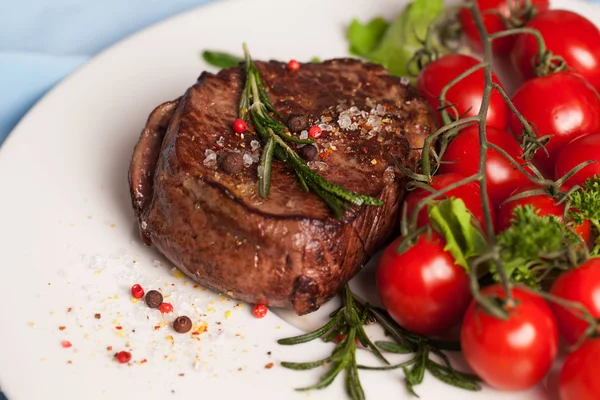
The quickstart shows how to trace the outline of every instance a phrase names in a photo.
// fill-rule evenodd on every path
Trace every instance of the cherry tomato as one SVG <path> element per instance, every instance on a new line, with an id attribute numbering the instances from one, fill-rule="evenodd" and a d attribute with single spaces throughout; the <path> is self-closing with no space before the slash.
<path id="1" fill-rule="evenodd" d="M 445 332 L 460 322 L 470 301 L 469 279 L 462 267 L 455 264 L 452 255 L 444 250 L 445 240 L 437 233 L 433 232 L 430 239 L 425 232 L 419 236 L 416 244 L 401 254 L 396 251 L 401 238 L 394 241 L 383 253 L 378 264 L 376 279 L 378 292 L 385 307 L 396 322 L 409 331 L 423 335 L 431 335 Z"/>
<path id="2" fill-rule="evenodd" d="M 538 210 L 540 216 L 544 216 L 553 215 L 562 220 L 565 210 L 564 204 L 558 204 L 557 200 L 553 198 L 550 194 L 539 194 L 503 203 L 499 208 L 496 227 L 498 232 L 510 227 L 512 219 L 514 218 L 513 212 L 519 206 L 531 205 Z M 574 227 L 574 229 L 582 238 L 588 244 L 591 236 L 591 227 L 590 222 L 586 220 L 583 224 Z M 540 187 L 534 184 L 530 184 L 516 190 L 512 193 L 510 197 L 530 190 L 539 189 Z M 562 188 L 563 191 L 569 190 L 566 188 Z"/>
<path id="3" fill-rule="evenodd" d="M 529 28 L 536 29 L 543 35 L 548 50 L 564 58 L 571 71 L 577 72 L 587 79 L 596 89 L 600 90 L 600 30 L 590 21 L 584 17 L 574 12 L 565 10 L 552 10 L 535 16 L 526 26 Z M 536 40 L 531 34 L 519 35 L 511 54 L 512 61 L 516 70 L 526 79 L 534 78 L 533 63 L 538 51 L 538 45 Z"/>
<path id="4" fill-rule="evenodd" d="M 448 198 L 452 197 L 462 199 L 466 207 L 473 215 L 483 229 L 485 229 L 485 222 L 481 198 L 480 186 L 478 182 L 471 182 L 458 188 L 444 194 Z M 442 189 L 467 177 L 467 176 L 455 173 L 447 173 L 433 176 L 432 180 L 429 184 L 433 189 L 438 190 Z M 432 193 L 422 188 L 417 188 L 409 193 L 405 199 L 405 203 L 407 207 L 407 214 L 409 218 L 412 212 L 420 201 Z M 417 222 L 418 226 L 426 226 L 429 222 L 428 210 L 425 206 L 419 213 Z"/>
<path id="5" fill-rule="evenodd" d="M 555 179 L 559 179 L 575 167 L 584 162 L 590 160 L 594 160 L 598 163 L 588 165 L 572 177 L 565 182 L 572 186 L 585 184 L 586 180 L 600 174 L 600 134 L 593 134 L 580 137 L 570 142 L 561 150 L 556 159 L 555 170 Z"/>
<path id="6" fill-rule="evenodd" d="M 576 269 L 570 270 L 560 275 L 552 285 L 551 292 L 555 296 L 568 300 L 581 303 L 591 314 L 596 319 L 600 319 L 600 258 L 592 258 Z M 565 308 L 555 303 L 551 303 L 551 307 L 554 313 L 560 331 L 566 342 L 570 345 L 575 345 L 587 328 L 587 323 Z"/>
<path id="7" fill-rule="evenodd" d="M 579 136 L 596 133 L 600 133 L 600 95 L 582 76 L 569 72 L 562 72 L 530 80 L 524 83 L 514 95 L 512 100 L 515 106 L 529 122 L 535 126 L 540 136 L 551 135 L 551 140 L 546 146 L 547 153 L 540 149 L 534 157 L 535 163 L 542 171 L 550 176 L 554 174 L 554 163 L 558 152 L 569 142 Z M 512 133 L 518 137 L 522 132 L 522 125 L 516 117 L 511 114 L 510 125 Z"/>
<path id="8" fill-rule="evenodd" d="M 600 381 L 597 374 L 598 362 L 600 359 L 600 339 L 589 339 L 578 349 L 567 357 L 560 374 L 559 383 L 560 400 L 596 400 L 600 399 Z"/>
<path id="9" fill-rule="evenodd" d="M 480 159 L 479 154 L 479 125 L 473 125 L 464 129 L 452 140 L 442 158 L 445 163 L 441 164 L 438 172 L 445 173 L 457 173 L 468 176 L 478 173 Z M 494 149 L 490 149 L 487 153 L 486 172 L 488 194 L 493 205 L 497 206 L 504 200 L 516 189 L 530 182 L 528 178 L 517 169 L 504 156 Z M 488 141 L 500 147 L 521 164 L 525 162 L 522 158 L 523 153 L 518 143 L 512 135 L 506 131 L 491 127 L 486 128 Z"/>
<path id="10" fill-rule="evenodd" d="M 476 0 L 479 10 L 483 12 L 483 16 L 484 24 L 488 33 L 491 34 L 503 31 L 507 29 L 507 27 L 503 20 L 511 18 L 511 9 L 516 10 L 522 9 L 524 0 Z M 475 48 L 478 52 L 483 50 L 480 36 L 470 10 L 464 8 L 459 11 L 459 18 L 465 35 L 470 46 Z M 497 39 L 492 42 L 495 53 L 501 54 L 510 52 L 516 39 L 515 35 Z M 533 0 L 532 4 L 538 12 L 546 12 L 549 8 L 549 0 Z M 528 21 L 522 21 L 523 24 Z"/>
<path id="11" fill-rule="evenodd" d="M 488 384 L 501 390 L 523 390 L 534 386 L 544 377 L 551 367 L 558 350 L 558 332 L 551 310 L 540 297 L 515 287 L 511 292 L 516 303 L 508 310 L 509 318 L 504 320 L 491 316 L 473 301 L 466 312 L 461 331 L 461 344 L 464 356 L 470 367 Z M 502 285 L 493 285 L 483 289 L 482 294 L 495 295 L 501 298 L 506 298 Z"/>
<path id="12" fill-rule="evenodd" d="M 480 62 L 476 59 L 469 56 L 457 54 L 453 54 L 444 56 L 425 66 L 418 76 L 416 86 L 419 92 L 424 95 L 436 111 L 440 107 L 439 97 L 444 87 L 462 73 Z M 480 110 L 484 85 L 484 70 L 479 70 L 456 84 L 447 92 L 446 99 L 450 104 L 455 105 L 457 116 L 450 108 L 449 112 L 452 117 L 476 115 Z M 491 96 L 491 101 L 488 111 L 487 124 L 503 129 L 507 127 L 508 107 L 500 94 L 494 91 Z M 494 82 L 499 83 L 498 79 L 494 76 Z"/>

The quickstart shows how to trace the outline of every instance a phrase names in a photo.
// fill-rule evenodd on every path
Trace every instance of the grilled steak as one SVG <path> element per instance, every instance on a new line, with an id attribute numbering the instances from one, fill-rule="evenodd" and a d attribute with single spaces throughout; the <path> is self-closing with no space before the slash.
<path id="1" fill-rule="evenodd" d="M 203 73 L 195 84 L 180 99 L 162 104 L 152 112 L 135 149 L 129 175 L 133 203 L 144 241 L 155 246 L 189 277 L 206 287 L 244 301 L 294 309 L 299 315 L 311 312 L 337 293 L 358 271 L 363 264 L 396 233 L 404 178 L 394 166 L 394 158 L 409 169 L 415 164 L 425 137 L 435 129 L 436 119 L 428 105 L 407 82 L 391 76 L 381 67 L 356 60 L 340 59 L 317 63 L 303 64 L 299 71 L 291 71 L 281 62 L 257 62 L 265 87 L 276 110 L 298 130 L 306 126 L 320 125 L 323 133 L 316 141 L 316 149 L 302 149 L 302 145 L 293 145 L 323 177 L 350 190 L 384 200 L 381 207 L 364 206 L 351 208 L 341 220 L 335 219 L 322 199 L 312 192 L 303 191 L 290 167 L 281 161 L 273 161 L 270 196 L 265 200 L 257 194 L 258 164 L 261 148 L 252 126 L 243 134 L 235 133 L 231 127 L 235 119 L 244 77 L 243 67 L 230 68 L 215 74 Z M 294 134 L 306 137 L 305 131 Z"/>

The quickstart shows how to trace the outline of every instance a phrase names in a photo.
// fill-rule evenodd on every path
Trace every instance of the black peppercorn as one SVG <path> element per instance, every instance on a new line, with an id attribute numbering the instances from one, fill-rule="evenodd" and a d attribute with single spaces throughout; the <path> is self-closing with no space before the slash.
<path id="1" fill-rule="evenodd" d="M 307 119 L 304 115 L 300 114 L 291 114 L 288 118 L 287 123 L 289 130 L 294 133 L 300 132 L 307 129 L 308 127 L 308 123 Z"/>
<path id="2" fill-rule="evenodd" d="M 179 316 L 174 320 L 173 325 L 174 330 L 179 333 L 185 333 L 191 330 L 192 326 L 192 322 L 189 317 L 185 316 Z"/>
<path id="3" fill-rule="evenodd" d="M 308 144 L 310 145 L 306 145 L 299 149 L 299 153 L 301 157 L 307 161 L 311 161 L 314 159 L 318 152 L 316 146 L 312 145 Z"/>
<path id="4" fill-rule="evenodd" d="M 158 308 L 163 302 L 163 297 L 161 293 L 155 290 L 151 290 L 146 293 L 145 298 L 146 304 L 151 308 Z"/>
<path id="5" fill-rule="evenodd" d="M 229 151 L 221 156 L 219 160 L 219 163 L 221 170 L 230 175 L 236 174 L 242 171 L 243 167 L 243 159 L 241 154 L 233 151 Z"/>

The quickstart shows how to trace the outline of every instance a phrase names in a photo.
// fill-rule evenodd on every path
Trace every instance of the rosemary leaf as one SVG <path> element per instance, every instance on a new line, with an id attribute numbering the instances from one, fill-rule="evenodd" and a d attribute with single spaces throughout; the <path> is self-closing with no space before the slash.
<path id="1" fill-rule="evenodd" d="M 424 346 L 419 349 L 416 357 L 417 361 L 413 366 L 411 370 L 412 384 L 413 385 L 421 384 L 424 378 L 424 376 L 429 354 L 429 350 L 428 346 Z"/>
<path id="2" fill-rule="evenodd" d="M 414 347 L 414 340 L 409 340 L 410 334 L 407 335 L 407 332 L 402 329 L 393 321 L 387 316 L 385 312 L 380 310 L 376 308 L 371 308 L 370 311 L 388 334 L 398 343 L 407 346 Z"/>
<path id="3" fill-rule="evenodd" d="M 408 347 L 404 345 L 393 342 L 382 341 L 378 341 L 374 344 L 381 349 L 388 352 L 398 354 L 408 354 L 413 352 L 412 348 Z"/>
<path id="4" fill-rule="evenodd" d="M 463 389 L 473 391 L 478 391 L 482 389 L 477 383 L 472 380 L 464 379 L 457 378 L 456 375 L 448 373 L 437 364 L 429 359 L 425 368 L 435 377 L 439 380 L 447 384 Z"/>
<path id="5" fill-rule="evenodd" d="M 227 53 L 219 51 L 205 50 L 202 54 L 203 59 L 209 64 L 216 67 L 221 68 L 228 68 L 236 66 L 244 60 L 243 58 Z"/>
<path id="6" fill-rule="evenodd" d="M 407 389 L 410 394 L 418 398 L 419 398 L 418 394 L 415 392 L 414 387 L 415 378 L 413 377 L 413 373 L 408 368 L 404 367 L 402 367 L 405 376 L 406 386 Z"/>
<path id="7" fill-rule="evenodd" d="M 374 343 L 369 339 L 364 330 L 361 326 L 357 330 L 357 332 L 360 339 L 362 337 L 361 343 L 364 339 L 365 344 L 363 344 L 364 346 L 369 348 L 373 351 L 374 355 L 385 363 L 385 364 L 390 365 L 389 361 L 385 358 Z"/>
<path id="8" fill-rule="evenodd" d="M 365 395 L 361 385 L 356 364 L 355 354 L 352 354 L 350 363 L 346 366 L 346 385 L 347 391 L 350 396 L 351 400 L 365 400 Z"/>
<path id="9" fill-rule="evenodd" d="M 281 365 L 285 368 L 295 370 L 307 370 L 316 368 L 324 365 L 331 362 L 333 358 L 329 357 L 324 359 L 312 362 L 299 363 L 285 362 L 281 362 Z"/>
<path id="10" fill-rule="evenodd" d="M 322 327 L 312 332 L 305 334 L 289 338 L 282 339 L 278 340 L 278 344 L 283 345 L 293 345 L 305 343 L 319 338 L 321 337 L 331 330 L 337 324 L 340 319 L 341 315 L 337 313 L 334 318 Z"/>
<path id="11" fill-rule="evenodd" d="M 260 167 L 262 167 L 262 173 L 259 173 L 259 194 L 263 199 L 267 198 L 270 190 L 272 165 L 274 150 L 276 145 L 273 136 L 267 142 L 262 152 L 260 162 Z"/>
<path id="12" fill-rule="evenodd" d="M 306 182 L 302 176 L 301 174 L 296 173 L 296 176 L 301 187 L 303 191 L 308 192 L 309 192 L 309 188 Z"/>
<path id="13" fill-rule="evenodd" d="M 393 370 L 406 367 L 412 365 L 416 362 L 415 358 L 412 359 L 407 361 L 399 364 L 386 366 L 377 367 L 360 365 L 357 366 L 358 369 L 371 370 L 382 371 Z"/>
<path id="14" fill-rule="evenodd" d="M 338 363 L 325 374 L 319 383 L 308 387 L 296 389 L 298 391 L 306 391 L 316 389 L 321 389 L 325 388 L 331 384 L 335 379 L 340 372 L 346 367 L 347 361 L 343 361 Z"/>

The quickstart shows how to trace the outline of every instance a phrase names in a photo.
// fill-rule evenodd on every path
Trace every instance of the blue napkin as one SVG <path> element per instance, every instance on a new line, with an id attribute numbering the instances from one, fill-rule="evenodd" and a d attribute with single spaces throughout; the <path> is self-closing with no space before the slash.
<path id="1" fill-rule="evenodd" d="M 118 0 L 90 1 L 86 0 L 33 0 L 25 1 L 3 0 L 0 3 L 0 145 L 20 119 L 36 102 L 40 97 L 62 79 L 102 50 L 123 38 L 151 24 L 213 0 L 130 0 L 126 1 Z"/>

